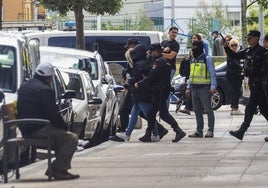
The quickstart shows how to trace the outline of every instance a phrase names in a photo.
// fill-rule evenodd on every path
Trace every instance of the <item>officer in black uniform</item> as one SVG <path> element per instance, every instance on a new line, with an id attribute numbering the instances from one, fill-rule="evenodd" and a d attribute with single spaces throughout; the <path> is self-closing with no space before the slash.
<path id="1" fill-rule="evenodd" d="M 177 142 L 183 138 L 186 134 L 186 133 L 182 131 L 175 119 L 171 116 L 166 105 L 166 101 L 170 93 L 171 86 L 170 81 L 171 67 L 169 61 L 165 59 L 162 55 L 162 48 L 160 43 L 153 43 L 150 48 L 151 54 L 154 60 L 152 70 L 148 76 L 148 77 L 141 81 L 134 84 L 136 88 L 146 85 L 150 86 L 151 91 L 153 96 L 152 99 L 152 107 L 147 116 L 148 127 L 144 136 L 139 139 L 140 141 L 147 142 L 151 142 L 151 133 L 155 125 L 156 117 L 157 112 L 159 111 L 160 117 L 162 119 L 166 122 L 171 125 L 176 134 L 175 139 L 171 140 L 174 142 Z"/>
<path id="2" fill-rule="evenodd" d="M 257 107 L 258 105 L 261 113 L 268 121 L 268 108 L 266 103 L 265 105 L 265 96 L 262 90 L 263 85 L 262 81 L 264 74 L 263 68 L 265 63 L 266 58 L 265 53 L 268 51 L 260 45 L 259 46 L 260 32 L 256 30 L 252 30 L 247 34 L 247 39 L 249 47 L 236 53 L 231 50 L 227 45 L 227 43 L 223 38 L 222 43 L 224 45 L 225 51 L 231 59 L 232 58 L 245 59 L 244 72 L 245 76 L 249 77 L 250 97 L 245 110 L 244 121 L 238 130 L 228 132 L 238 139 L 242 140 L 246 131 L 250 125 Z"/>

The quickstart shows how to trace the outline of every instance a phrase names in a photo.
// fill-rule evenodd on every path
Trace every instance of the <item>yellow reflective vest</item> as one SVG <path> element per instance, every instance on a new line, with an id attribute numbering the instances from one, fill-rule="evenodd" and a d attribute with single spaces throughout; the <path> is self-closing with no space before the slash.
<path id="1" fill-rule="evenodd" d="M 209 84 L 211 83 L 210 74 L 208 70 L 207 69 L 206 62 L 205 64 L 204 60 L 197 60 L 199 61 L 194 62 L 196 61 L 191 62 L 190 67 L 190 83 L 193 84 Z"/>

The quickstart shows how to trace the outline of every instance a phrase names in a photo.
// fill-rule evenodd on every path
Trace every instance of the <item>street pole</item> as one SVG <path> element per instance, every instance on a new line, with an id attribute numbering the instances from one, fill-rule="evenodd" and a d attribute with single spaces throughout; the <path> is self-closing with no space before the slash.
<path id="1" fill-rule="evenodd" d="M 259 30 L 261 33 L 263 37 L 265 35 L 264 30 L 264 16 L 263 11 L 260 5 L 259 6 Z"/>

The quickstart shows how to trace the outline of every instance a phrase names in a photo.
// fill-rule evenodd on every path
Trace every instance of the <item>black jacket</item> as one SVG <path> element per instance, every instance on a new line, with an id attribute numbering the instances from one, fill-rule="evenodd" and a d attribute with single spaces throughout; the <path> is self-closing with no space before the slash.
<path id="1" fill-rule="evenodd" d="M 139 82 L 139 81 L 144 79 L 150 73 L 151 69 L 150 64 L 147 62 L 146 57 L 146 50 L 143 46 L 139 45 L 135 47 L 131 53 L 131 57 L 134 63 L 132 73 L 132 77 L 129 81 L 130 87 L 131 85 L 132 98 L 133 102 L 150 102 L 151 100 L 151 91 L 150 91 L 148 86 L 145 85 L 136 89 L 135 86 L 134 88 L 135 83 Z"/>
<path id="2" fill-rule="evenodd" d="M 41 79 L 37 75 L 22 85 L 18 91 L 18 96 L 17 109 L 18 113 L 17 118 L 37 118 L 46 119 L 50 120 L 51 124 L 56 127 L 62 129 L 67 130 L 67 127 L 62 117 L 56 104 L 54 90 Z M 35 132 L 42 128 L 42 126 L 36 125 L 32 125 L 25 127 L 19 127 L 21 131 L 24 136 L 30 135 Z"/>
<path id="3" fill-rule="evenodd" d="M 239 59 L 245 59 L 244 68 L 244 74 L 249 77 L 249 83 L 250 85 L 254 83 L 255 82 L 260 82 L 264 73 L 263 72 L 262 67 L 266 59 L 266 58 L 265 54 L 267 50 L 258 44 L 257 45 L 253 47 L 254 48 L 249 47 L 236 53 L 232 51 L 229 47 L 225 47 L 225 50 L 227 54 L 230 58 Z"/>
<path id="4" fill-rule="evenodd" d="M 147 78 L 139 82 L 138 85 L 141 87 L 145 85 L 150 87 L 149 88 L 151 89 L 153 93 L 154 99 L 158 99 L 160 98 L 164 100 L 166 100 L 168 97 L 170 93 L 171 86 L 170 84 L 171 66 L 168 60 L 167 60 L 161 56 L 157 59 L 154 62 L 152 71 L 150 73 Z"/>
<path id="5" fill-rule="evenodd" d="M 232 58 L 228 56 L 227 57 L 227 68 L 226 77 L 229 78 L 241 78 L 242 80 L 242 66 L 240 64 L 240 59 Z"/>

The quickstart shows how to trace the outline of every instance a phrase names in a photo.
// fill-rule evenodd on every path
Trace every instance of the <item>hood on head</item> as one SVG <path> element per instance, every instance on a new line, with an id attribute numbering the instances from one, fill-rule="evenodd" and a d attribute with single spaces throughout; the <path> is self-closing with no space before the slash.
<path id="1" fill-rule="evenodd" d="M 130 53 L 131 58 L 134 63 L 140 60 L 145 59 L 146 59 L 146 53 L 147 51 L 145 47 L 141 45 L 137 45 Z"/>

